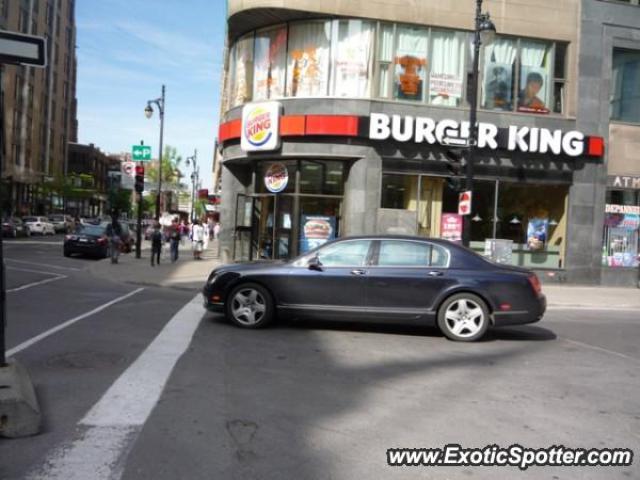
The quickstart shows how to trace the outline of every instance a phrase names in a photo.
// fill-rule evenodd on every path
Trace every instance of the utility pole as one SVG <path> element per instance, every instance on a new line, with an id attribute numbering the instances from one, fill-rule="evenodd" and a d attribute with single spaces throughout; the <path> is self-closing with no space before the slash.
<path id="1" fill-rule="evenodd" d="M 137 217 L 136 240 L 136 248 L 135 255 L 136 259 L 140 259 L 141 257 L 142 225 L 143 199 L 143 191 L 139 191 L 136 187 L 138 201 L 137 206 Z M 144 141 L 142 139 L 139 144 L 144 145 Z M 139 162 L 139 166 L 143 164 Z"/>
<path id="2" fill-rule="evenodd" d="M 156 202 L 156 207 L 155 218 L 157 222 L 160 216 L 161 206 L 162 178 L 162 167 L 163 145 L 164 116 L 165 110 L 165 86 L 163 83 L 160 98 L 149 100 L 145 109 L 145 116 L 150 119 L 153 114 L 153 109 L 151 105 L 153 103 L 158 107 L 160 119 L 160 130 L 159 145 L 158 164 L 159 162 L 158 171 L 158 188 Z"/>

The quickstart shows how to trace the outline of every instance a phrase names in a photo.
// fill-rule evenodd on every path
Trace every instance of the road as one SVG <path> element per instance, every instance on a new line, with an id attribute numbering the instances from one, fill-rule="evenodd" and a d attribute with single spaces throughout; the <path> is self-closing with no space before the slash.
<path id="1" fill-rule="evenodd" d="M 640 453 L 640 323 L 637 312 L 551 309 L 539 325 L 493 330 L 485 341 L 469 345 L 447 341 L 434 329 L 401 326 L 282 321 L 266 331 L 241 331 L 217 316 L 203 313 L 194 292 L 147 287 L 138 292 L 136 286 L 92 278 L 86 270 L 92 260 L 62 258 L 60 245 L 11 243 L 6 250 L 10 289 L 50 280 L 9 294 L 9 348 L 126 295 L 131 295 L 76 322 L 15 354 L 31 372 L 46 421 L 42 435 L 18 440 L 0 440 L 0 478 L 95 479 L 350 479 L 479 478 L 619 479 L 640 478 L 637 458 L 631 467 L 535 467 L 523 473 L 512 467 L 387 467 L 386 450 L 393 447 L 440 447 L 452 442 L 468 447 L 518 444 L 529 447 L 626 447 Z"/>

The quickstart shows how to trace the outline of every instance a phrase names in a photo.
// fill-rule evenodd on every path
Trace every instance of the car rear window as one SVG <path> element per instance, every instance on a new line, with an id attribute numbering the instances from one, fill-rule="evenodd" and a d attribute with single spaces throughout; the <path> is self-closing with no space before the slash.
<path id="1" fill-rule="evenodd" d="M 383 240 L 381 243 L 378 261 L 378 266 L 406 266 L 425 267 L 429 265 L 431 245 L 425 243 L 408 241 L 394 240 Z"/>
<path id="2" fill-rule="evenodd" d="M 104 234 L 105 230 L 106 229 L 102 226 L 98 225 L 87 225 L 80 228 L 79 227 L 78 233 L 89 235 L 96 235 L 98 236 Z"/>

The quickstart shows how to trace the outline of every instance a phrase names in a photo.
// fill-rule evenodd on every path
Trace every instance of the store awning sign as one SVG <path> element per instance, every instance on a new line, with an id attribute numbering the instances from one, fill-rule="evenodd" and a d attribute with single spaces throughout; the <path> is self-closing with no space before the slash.
<path id="1" fill-rule="evenodd" d="M 280 113 L 280 104 L 277 102 L 263 102 L 265 103 L 248 104 L 243 107 L 242 116 L 241 143 L 241 149 L 246 152 L 261 151 L 273 151 L 280 147 L 279 121 Z"/>
<path id="2" fill-rule="evenodd" d="M 477 147 L 495 150 L 502 147 L 508 150 L 543 154 L 548 153 L 577 157 L 584 154 L 593 155 L 603 155 L 603 144 L 601 137 L 593 137 L 593 142 L 581 132 L 573 131 L 550 130 L 545 128 L 522 126 L 510 126 L 506 129 L 502 129 L 491 123 L 478 122 Z M 444 144 L 453 139 L 465 139 L 469 137 L 470 127 L 469 122 L 460 122 L 450 119 L 437 120 L 427 117 L 418 117 L 372 113 L 370 117 L 369 130 L 369 138 L 375 140 L 387 140 L 392 139 L 399 142 L 407 142 L 435 144 Z"/>

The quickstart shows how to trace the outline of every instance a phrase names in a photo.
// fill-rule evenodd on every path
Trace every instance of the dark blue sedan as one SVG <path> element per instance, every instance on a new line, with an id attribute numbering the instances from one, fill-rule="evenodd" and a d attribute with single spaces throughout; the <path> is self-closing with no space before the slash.
<path id="1" fill-rule="evenodd" d="M 539 280 L 533 272 L 522 268 L 493 263 L 468 249 L 444 240 L 394 236 L 368 236 L 344 238 L 327 243 L 317 249 L 288 262 L 255 262 L 225 265 L 212 271 L 203 290 L 205 305 L 208 310 L 223 313 L 236 325 L 246 328 L 258 328 L 268 325 L 278 314 L 296 317 L 332 318 L 349 320 L 415 322 L 426 325 L 437 325 L 449 339 L 461 341 L 479 340 L 490 326 L 516 325 L 536 322 L 542 318 L 547 304 Z"/>

